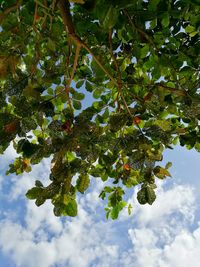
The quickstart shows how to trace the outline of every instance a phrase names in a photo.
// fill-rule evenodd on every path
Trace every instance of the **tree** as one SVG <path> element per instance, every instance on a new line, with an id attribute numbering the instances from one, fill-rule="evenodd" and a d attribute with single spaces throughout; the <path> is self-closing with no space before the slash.
<path id="1" fill-rule="evenodd" d="M 0 3 L 0 19 L 1 23 L 0 34 L 0 150 L 2 154 L 11 143 L 19 155 L 6 173 L 18 173 L 31 172 L 31 165 L 40 163 L 42 159 L 52 156 L 50 171 L 50 184 L 46 187 L 37 179 L 34 187 L 27 192 L 26 196 L 30 199 L 34 199 L 37 206 L 42 205 L 47 199 L 51 199 L 55 215 L 77 216 L 76 196 L 85 192 L 90 184 L 90 180 L 99 178 L 107 182 L 99 197 L 109 202 L 106 208 L 107 216 L 116 219 L 120 211 L 127 205 L 124 199 L 126 190 L 137 185 L 141 186 L 137 196 L 140 204 L 152 204 L 155 199 L 155 179 L 164 179 L 170 175 L 168 168 L 172 165 L 160 166 L 158 162 L 163 160 L 163 151 L 179 143 L 189 149 L 200 151 L 200 133 L 199 129 L 200 109 L 199 75 L 200 27 L 200 6 L 198 0 L 169 1 L 163 0 L 136 1 L 128 0 L 75 0 L 70 3 L 66 0 L 7 0 Z M 127 211 L 131 211 L 130 204 Z"/>

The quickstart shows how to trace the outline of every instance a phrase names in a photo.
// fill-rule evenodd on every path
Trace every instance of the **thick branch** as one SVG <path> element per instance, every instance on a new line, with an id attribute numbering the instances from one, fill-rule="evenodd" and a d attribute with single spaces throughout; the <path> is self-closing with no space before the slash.
<path id="1" fill-rule="evenodd" d="M 68 1 L 66 0 L 59 0 L 58 2 L 58 6 L 60 10 L 63 20 L 64 24 L 67 29 L 68 33 L 71 35 L 75 35 L 75 29 L 73 24 L 72 19 L 70 12 L 70 5 Z"/>

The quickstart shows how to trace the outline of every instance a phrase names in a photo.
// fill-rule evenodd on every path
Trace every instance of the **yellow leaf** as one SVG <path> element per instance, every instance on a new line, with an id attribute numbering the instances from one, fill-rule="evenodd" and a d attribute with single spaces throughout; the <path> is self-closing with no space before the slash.
<path id="1" fill-rule="evenodd" d="M 167 120 L 158 120 L 154 122 L 156 123 L 155 124 L 159 126 L 163 131 L 167 131 L 171 130 L 171 122 Z"/>
<path id="2" fill-rule="evenodd" d="M 159 178 L 160 179 L 165 179 L 167 175 L 168 176 L 171 177 L 171 175 L 168 170 L 159 166 L 157 166 L 154 168 L 154 172 L 155 176 Z"/>

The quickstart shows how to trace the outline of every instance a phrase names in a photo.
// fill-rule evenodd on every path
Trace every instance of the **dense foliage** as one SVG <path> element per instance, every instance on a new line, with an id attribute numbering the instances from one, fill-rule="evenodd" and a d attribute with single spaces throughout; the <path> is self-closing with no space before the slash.
<path id="1" fill-rule="evenodd" d="M 34 199 L 37 206 L 42 205 L 47 199 L 51 199 L 56 216 L 64 215 L 77 216 L 76 194 L 84 194 L 90 184 L 90 179 L 101 179 L 106 182 L 100 198 L 107 199 L 108 204 L 106 208 L 107 216 L 115 219 L 125 206 L 131 212 L 131 205 L 127 205 L 124 199 L 127 190 L 139 184 L 137 197 L 140 204 L 152 204 L 155 199 L 156 179 L 164 179 L 170 175 L 168 168 L 172 165 L 161 166 L 163 151 L 179 143 L 189 149 L 200 151 L 200 93 L 199 89 L 200 61 L 200 9 L 199 0 L 145 0 L 75 0 L 70 3 L 66 0 L 5 0 L 0 3 L 0 154 L 4 152 L 11 142 L 19 155 L 6 173 L 17 173 L 30 172 L 32 165 L 40 163 L 43 158 L 53 157 L 50 168 L 49 185 L 45 186 L 38 180 L 26 194 L 29 199 Z"/>

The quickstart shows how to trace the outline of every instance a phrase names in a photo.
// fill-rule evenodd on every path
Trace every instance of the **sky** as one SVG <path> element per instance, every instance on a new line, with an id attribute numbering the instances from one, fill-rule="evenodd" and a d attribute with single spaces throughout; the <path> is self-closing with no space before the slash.
<path id="1" fill-rule="evenodd" d="M 58 218 L 54 216 L 51 203 L 47 202 L 39 208 L 35 206 L 34 201 L 25 199 L 25 192 L 33 185 L 36 179 L 40 179 L 44 184 L 48 184 L 48 177 L 50 160 L 46 159 L 40 164 L 34 166 L 31 173 L 18 176 L 13 175 L 5 176 L 5 171 L 9 163 L 13 160 L 15 153 L 11 145 L 4 155 L 0 157 L 0 267 L 33 267 L 37 266 L 44 267 L 108 267 L 112 266 L 127 267 L 189 267 L 199 267 L 200 257 L 200 199 L 199 195 L 200 189 L 199 169 L 200 159 L 198 153 L 192 150 L 188 151 L 180 147 L 170 150 L 165 153 L 164 161 L 173 161 L 173 166 L 171 170 L 172 177 L 163 182 L 158 181 L 157 198 L 152 206 L 146 205 L 142 206 L 138 204 L 136 198 L 137 188 L 131 192 L 128 202 L 132 203 L 133 209 L 132 213 L 129 217 L 126 208 L 120 215 L 118 220 L 114 221 L 105 219 L 104 203 L 98 197 L 103 185 L 99 179 L 93 178 L 92 186 L 86 193 L 79 198 L 79 215 L 75 218 Z"/>

